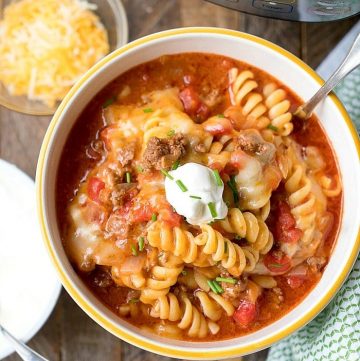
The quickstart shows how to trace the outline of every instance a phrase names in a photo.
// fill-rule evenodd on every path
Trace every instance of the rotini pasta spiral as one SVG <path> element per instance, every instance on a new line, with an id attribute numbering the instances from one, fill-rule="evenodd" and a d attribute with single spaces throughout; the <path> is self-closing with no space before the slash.
<path id="1" fill-rule="evenodd" d="M 202 231 L 199 235 L 195 237 L 195 243 L 200 246 L 203 246 L 202 251 L 204 253 L 211 256 L 212 259 L 217 262 L 221 261 L 221 265 L 226 269 L 234 276 L 239 276 L 243 272 L 246 267 L 247 263 L 246 257 L 244 252 L 240 246 L 232 242 L 228 239 L 221 235 L 221 233 L 215 230 L 209 225 L 200 225 Z"/>
<path id="2" fill-rule="evenodd" d="M 167 137 L 168 132 L 171 130 L 170 125 L 165 123 L 162 114 L 163 110 L 156 110 L 151 116 L 145 123 L 143 128 L 144 134 L 144 143 L 147 144 L 150 138 L 155 136 L 159 138 L 163 138 Z"/>
<path id="3" fill-rule="evenodd" d="M 228 213 L 227 217 L 223 220 L 219 221 L 218 223 L 222 229 L 229 233 L 233 233 L 237 235 L 242 238 L 244 238 L 253 245 L 251 246 L 263 254 L 267 253 L 271 248 L 273 244 L 273 238 L 272 234 L 265 223 L 262 219 L 258 218 L 250 212 L 242 212 L 237 208 L 231 208 Z"/>
<path id="4" fill-rule="evenodd" d="M 242 112 L 245 118 L 245 122 L 241 126 L 242 129 L 246 129 L 250 128 L 261 129 L 265 128 L 271 122 L 265 115 L 267 109 L 263 102 L 263 98 L 261 94 L 254 91 L 258 86 L 257 82 L 253 80 L 254 74 L 248 70 L 240 72 L 236 67 L 229 70 L 230 94 L 232 104 L 242 107 Z"/>
<path id="5" fill-rule="evenodd" d="M 207 155 L 207 163 L 210 164 L 217 163 L 221 164 L 223 169 L 230 160 L 230 156 L 231 154 L 230 152 L 234 150 L 233 137 L 230 135 L 223 135 L 217 140 L 212 143 L 210 147 L 209 151 Z"/>
<path id="6" fill-rule="evenodd" d="M 183 271 L 183 263 L 179 258 L 175 256 L 170 253 L 163 254 L 159 257 L 159 264 L 152 267 L 146 280 L 146 286 L 141 290 L 141 294 L 140 299 L 143 303 L 151 304 L 155 299 L 168 293 L 171 286 L 172 286 L 177 282 L 179 274 Z"/>
<path id="7" fill-rule="evenodd" d="M 235 310 L 235 309 L 231 302 L 220 295 L 216 294 L 212 292 L 207 293 L 202 291 L 197 291 L 195 295 L 199 300 L 203 313 L 206 317 L 213 321 L 218 321 L 221 317 L 224 310 L 227 316 L 232 316 Z"/>
<path id="8" fill-rule="evenodd" d="M 341 184 L 338 177 L 335 178 L 337 179 L 333 179 L 326 175 L 319 175 L 321 176 L 317 177 L 319 183 L 322 188 L 323 193 L 328 197 L 335 197 L 339 195 L 342 189 Z"/>
<path id="9" fill-rule="evenodd" d="M 184 293 L 179 296 L 181 303 L 176 295 L 170 292 L 168 295 L 159 297 L 150 311 L 150 315 L 153 317 L 171 321 L 179 321 L 178 326 L 180 329 L 187 330 L 190 337 L 195 337 L 202 338 L 206 336 L 209 329 L 207 321 L 200 311 L 193 305 L 188 297 Z"/>
<path id="10" fill-rule="evenodd" d="M 292 132 L 293 128 L 292 119 L 292 115 L 289 111 L 290 105 L 290 101 L 286 99 L 286 93 L 283 89 L 277 88 L 276 84 L 272 83 L 265 86 L 263 90 L 263 93 L 266 99 L 265 104 L 269 110 L 268 113 L 272 126 L 277 128 L 277 133 L 283 136 L 287 136 Z"/>
<path id="11" fill-rule="evenodd" d="M 292 214 L 294 215 L 297 222 L 297 227 L 303 231 L 302 242 L 306 244 L 311 242 L 315 229 L 315 218 L 316 220 L 315 204 L 316 200 L 314 194 L 311 192 L 312 186 L 310 179 L 306 175 L 305 171 L 301 164 L 295 164 L 285 182 L 285 188 L 289 195 L 289 202 Z"/>
<path id="12" fill-rule="evenodd" d="M 161 250 L 172 252 L 176 256 L 180 257 L 185 263 L 192 263 L 197 259 L 198 255 L 198 247 L 194 241 L 194 236 L 189 232 L 177 227 L 171 228 L 167 223 L 159 221 L 155 221 L 148 229 L 147 238 L 150 245 L 157 248 Z"/>

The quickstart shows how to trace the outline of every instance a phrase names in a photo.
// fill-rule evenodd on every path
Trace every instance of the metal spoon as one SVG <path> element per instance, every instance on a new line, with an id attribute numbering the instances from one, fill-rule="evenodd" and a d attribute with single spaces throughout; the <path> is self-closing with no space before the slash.
<path id="1" fill-rule="evenodd" d="M 358 34 L 354 41 L 352 46 L 349 51 L 344 60 L 333 74 L 315 94 L 312 98 L 302 105 L 295 111 L 294 115 L 302 119 L 306 119 L 310 117 L 314 109 L 318 104 L 321 101 L 328 95 L 341 80 L 353 70 L 360 65 L 360 34 Z"/>
<path id="2" fill-rule="evenodd" d="M 24 343 L 18 340 L 5 329 L 0 325 L 0 331 L 9 342 L 11 343 L 15 350 L 24 361 L 48 361 L 48 360 L 40 355 L 36 352 L 30 348 Z"/>

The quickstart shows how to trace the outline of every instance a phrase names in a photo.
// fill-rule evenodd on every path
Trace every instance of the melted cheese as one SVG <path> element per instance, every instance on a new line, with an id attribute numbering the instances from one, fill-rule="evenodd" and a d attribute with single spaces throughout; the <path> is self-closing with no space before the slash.
<path id="1" fill-rule="evenodd" d="M 31 100 L 39 100 L 52 107 L 63 98 L 71 87 L 83 73 L 109 52 L 109 46 L 106 31 L 96 15 L 91 11 L 96 9 L 96 5 L 90 4 L 85 1 L 75 0 L 23 0 L 6 6 L 4 13 L 4 17 L 0 24 L 0 80 L 12 95 L 25 95 Z"/>

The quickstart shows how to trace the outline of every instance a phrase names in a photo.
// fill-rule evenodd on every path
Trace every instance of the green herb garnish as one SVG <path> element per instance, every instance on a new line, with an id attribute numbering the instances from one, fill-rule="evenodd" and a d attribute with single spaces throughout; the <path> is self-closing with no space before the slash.
<path id="1" fill-rule="evenodd" d="M 144 168 L 141 166 L 139 165 L 136 167 L 138 171 L 139 172 L 141 173 L 144 172 Z"/>
<path id="2" fill-rule="evenodd" d="M 164 169 L 159 170 L 164 174 L 164 176 L 169 178 L 170 180 L 174 180 L 173 176 L 168 173 L 169 172 Z"/>
<path id="3" fill-rule="evenodd" d="M 135 245 L 131 245 L 131 251 L 134 256 L 137 256 L 138 254 L 138 252 Z"/>
<path id="4" fill-rule="evenodd" d="M 222 293 L 225 291 L 222 288 L 216 280 L 208 280 L 207 282 L 212 291 L 217 294 Z"/>
<path id="5" fill-rule="evenodd" d="M 157 219 L 157 216 L 154 212 L 151 217 L 151 219 L 154 223 Z"/>
<path id="6" fill-rule="evenodd" d="M 210 288 L 213 292 L 217 294 L 218 292 L 215 286 L 214 287 L 214 283 L 213 282 L 215 281 L 209 280 L 207 282 Z"/>
<path id="7" fill-rule="evenodd" d="M 184 276 L 188 275 L 187 274 L 187 271 L 185 270 L 184 270 L 180 273 Z"/>
<path id="8" fill-rule="evenodd" d="M 140 252 L 143 251 L 145 243 L 144 242 L 144 236 L 143 238 L 142 236 L 138 238 L 138 247 Z"/>
<path id="9" fill-rule="evenodd" d="M 183 192 L 187 192 L 188 190 L 187 188 L 181 180 L 176 180 L 176 183 L 182 191 Z"/>
<path id="10" fill-rule="evenodd" d="M 130 172 L 126 172 L 125 176 L 126 174 L 126 183 L 131 183 L 131 176 Z"/>
<path id="11" fill-rule="evenodd" d="M 270 123 L 267 127 L 267 128 L 276 132 L 278 131 L 278 127 L 275 126 L 271 124 Z"/>
<path id="12" fill-rule="evenodd" d="M 214 172 L 213 173 L 215 177 L 217 185 L 220 186 L 224 185 L 223 184 L 223 183 L 218 170 L 216 169 L 212 171 Z"/>
<path id="13" fill-rule="evenodd" d="M 190 195 L 190 198 L 197 199 L 202 199 L 202 198 L 198 196 Z"/>
<path id="14" fill-rule="evenodd" d="M 180 162 L 178 159 L 177 161 L 175 161 L 171 168 L 172 170 L 176 170 L 179 166 Z"/>
<path id="15" fill-rule="evenodd" d="M 227 183 L 232 192 L 235 205 L 238 206 L 239 200 L 239 193 L 236 187 L 236 184 L 235 177 L 236 176 L 232 175 Z"/>
<path id="16" fill-rule="evenodd" d="M 115 97 L 110 97 L 112 98 L 109 98 L 103 103 L 102 108 L 104 108 L 104 109 L 108 107 L 110 105 L 114 103 L 116 99 Z"/>
<path id="17" fill-rule="evenodd" d="M 171 129 L 172 130 L 168 131 L 167 135 L 170 137 L 174 136 L 175 134 L 175 130 Z"/>
<path id="18" fill-rule="evenodd" d="M 217 117 L 220 118 L 224 118 L 225 117 L 224 114 L 218 114 Z"/>
<path id="19" fill-rule="evenodd" d="M 220 277 L 216 277 L 216 281 L 221 282 L 229 283 L 234 284 L 237 282 L 236 279 L 232 278 L 228 277 L 230 278 Z"/>
<path id="20" fill-rule="evenodd" d="M 271 263 L 268 265 L 275 268 L 280 268 L 284 266 L 281 264 L 275 263 Z"/>
<path id="21" fill-rule="evenodd" d="M 147 108 L 143 109 L 144 114 L 145 113 L 149 113 L 153 112 L 153 109 L 151 108 Z"/>
<path id="22" fill-rule="evenodd" d="M 234 238 L 237 240 L 241 240 L 243 238 L 241 236 L 237 235 L 236 234 Z"/>
<path id="23" fill-rule="evenodd" d="M 208 207 L 210 211 L 212 217 L 215 218 L 217 217 L 217 212 L 215 206 L 216 205 L 212 202 L 209 202 L 208 205 Z"/>
<path id="24" fill-rule="evenodd" d="M 140 301 L 138 298 L 133 298 L 129 300 L 128 303 L 132 304 L 137 303 Z"/>

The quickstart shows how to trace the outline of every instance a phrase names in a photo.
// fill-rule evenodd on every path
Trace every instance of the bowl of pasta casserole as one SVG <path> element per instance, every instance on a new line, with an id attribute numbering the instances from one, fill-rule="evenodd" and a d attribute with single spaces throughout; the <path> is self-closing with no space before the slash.
<path id="1" fill-rule="evenodd" d="M 272 43 L 248 34 L 213 28 L 186 28 L 157 33 L 135 41 L 115 51 L 95 65 L 72 89 L 58 108 L 45 137 L 38 164 L 37 179 L 38 210 L 45 243 L 65 288 L 84 311 L 104 328 L 125 341 L 158 354 L 187 359 L 219 359 L 247 354 L 269 346 L 303 326 L 318 314 L 333 297 L 350 271 L 359 250 L 360 205 L 353 196 L 360 193 L 359 141 L 347 113 L 335 95 L 330 95 L 306 122 L 293 117 L 294 110 L 321 86 L 322 80 L 298 58 Z"/>

